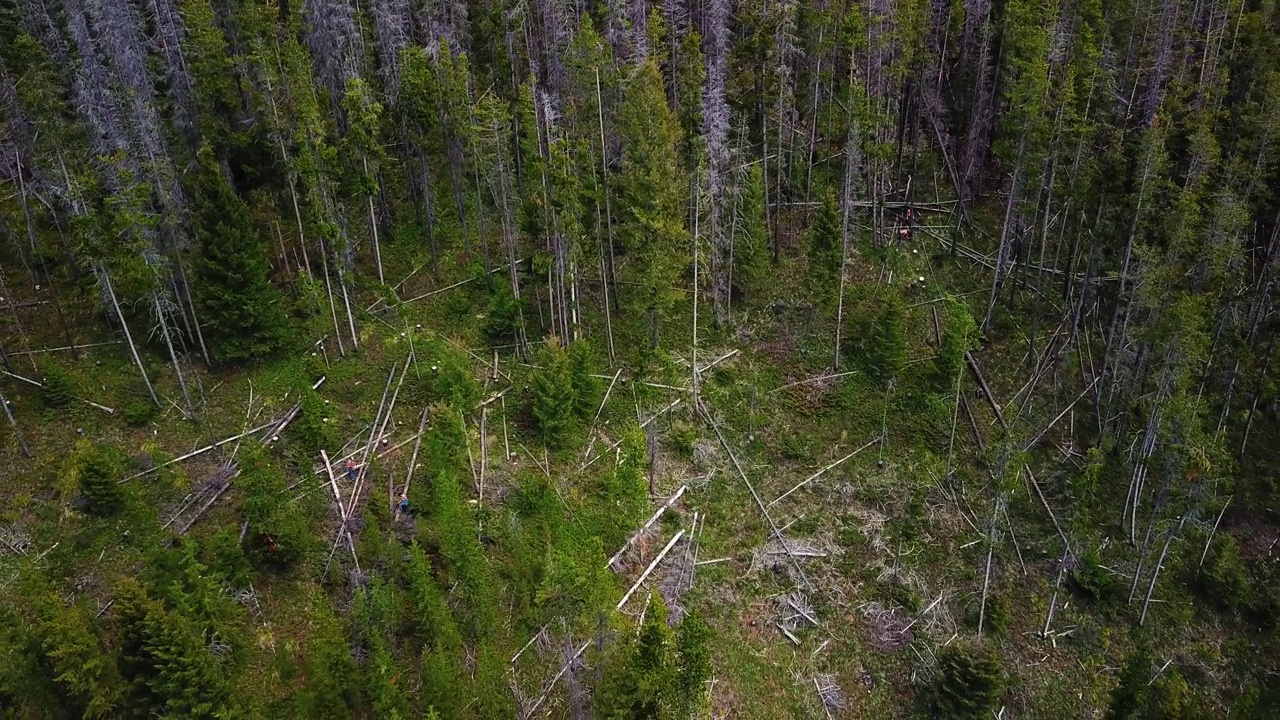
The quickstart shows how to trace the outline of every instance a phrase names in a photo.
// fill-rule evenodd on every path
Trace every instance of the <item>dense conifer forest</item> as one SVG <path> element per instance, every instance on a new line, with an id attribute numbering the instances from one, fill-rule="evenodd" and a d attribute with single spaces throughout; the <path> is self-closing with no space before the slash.
<path id="1" fill-rule="evenodd" d="M 0 713 L 6 717 L 439 718 L 1274 718 L 1280 705 L 1280 420 L 1276 262 L 1280 262 L 1280 8 L 1274 0 L 619 0 L 572 3 L 549 0 L 0 0 Z"/>

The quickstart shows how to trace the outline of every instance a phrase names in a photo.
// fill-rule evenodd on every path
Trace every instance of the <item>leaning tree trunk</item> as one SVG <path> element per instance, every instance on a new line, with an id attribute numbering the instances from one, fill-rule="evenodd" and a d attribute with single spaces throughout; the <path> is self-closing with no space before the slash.
<path id="1" fill-rule="evenodd" d="M 175 349 L 168 323 L 165 316 L 169 311 L 167 307 L 170 303 L 157 292 L 152 295 L 153 308 L 155 310 L 161 333 L 182 392 L 188 419 L 194 419 L 195 415 L 194 407 L 188 389 Z"/>
<path id="2" fill-rule="evenodd" d="M 32 450 L 20 429 L 13 415 L 7 399 L 0 390 L 0 407 L 3 407 L 5 415 L 15 434 L 24 457 L 31 458 L 33 454 Z"/>
<path id="3" fill-rule="evenodd" d="M 161 406 L 157 395 L 150 381 L 122 312 L 111 282 L 109 273 L 103 263 L 99 262 L 96 268 L 97 274 L 108 300 L 124 334 L 132 357 L 141 375 L 151 400 L 157 407 Z"/>

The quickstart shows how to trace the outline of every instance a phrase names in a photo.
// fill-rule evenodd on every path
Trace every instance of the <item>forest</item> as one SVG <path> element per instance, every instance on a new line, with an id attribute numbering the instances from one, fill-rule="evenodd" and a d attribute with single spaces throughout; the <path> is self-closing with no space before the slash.
<path id="1" fill-rule="evenodd" d="M 0 716 L 18 718 L 1066 718 L 1263 720 L 1280 709 L 1280 368 L 1270 367 L 1280 326 L 1280 5 L 1274 0 L 365 0 L 0 0 L 0 637 Z"/>

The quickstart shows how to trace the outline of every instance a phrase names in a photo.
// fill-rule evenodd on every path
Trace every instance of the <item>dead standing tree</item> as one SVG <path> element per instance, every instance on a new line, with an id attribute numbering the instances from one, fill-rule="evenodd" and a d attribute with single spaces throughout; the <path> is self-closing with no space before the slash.
<path id="1" fill-rule="evenodd" d="M 718 327 L 728 321 L 732 254 L 732 234 L 726 223 L 727 178 L 730 160 L 727 142 L 730 120 L 730 114 L 726 99 L 727 57 L 727 24 L 730 0 L 711 0 L 707 9 L 705 51 L 706 76 L 702 113 L 708 165 L 707 176 L 710 205 L 708 236 L 710 240 L 709 270 L 714 319 Z"/>
<path id="2" fill-rule="evenodd" d="M 850 249 L 850 226 L 855 182 L 862 174 L 862 166 L 860 129 L 851 104 L 848 110 L 848 127 L 844 153 L 845 158 L 840 200 L 841 226 L 841 259 L 839 268 L 837 313 L 834 344 L 833 367 L 836 371 L 840 369 L 844 298 Z M 854 66 L 851 61 L 849 81 L 852 86 L 854 79 Z"/>

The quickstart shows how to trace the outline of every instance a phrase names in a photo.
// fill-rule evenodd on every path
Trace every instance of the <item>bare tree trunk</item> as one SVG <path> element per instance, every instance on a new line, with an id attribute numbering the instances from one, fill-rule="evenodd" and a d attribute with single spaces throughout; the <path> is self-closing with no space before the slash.
<path id="1" fill-rule="evenodd" d="M 600 127 L 600 181 L 604 194 L 604 221 L 609 235 L 609 273 L 602 276 L 602 283 L 613 287 L 613 309 L 618 311 L 618 276 L 613 263 L 613 207 L 609 195 L 609 175 L 608 152 L 605 148 L 604 131 L 604 102 L 600 96 L 600 69 L 595 69 L 595 117 Z M 613 332 L 609 336 L 609 360 L 613 358 Z M 605 305 L 609 303 L 609 292 L 605 289 L 604 298 Z"/>
<path id="2" fill-rule="evenodd" d="M 845 158 L 841 198 L 841 238 L 842 252 L 839 273 L 837 316 L 833 369 L 838 371 L 840 367 L 841 340 L 843 316 L 843 308 L 846 280 L 846 266 L 849 256 L 849 227 L 852 208 L 853 185 L 861 162 L 858 125 L 851 108 L 848 115 L 848 126 L 845 148 Z M 852 85 L 854 63 L 850 62 L 850 82 Z"/>
<path id="3" fill-rule="evenodd" d="M 1105 387 L 1110 372 L 1116 338 L 1116 330 L 1121 314 L 1121 308 L 1128 305 L 1125 294 L 1128 282 L 1133 249 L 1145 196 L 1146 185 L 1151 174 L 1155 149 L 1154 144 L 1149 150 L 1144 166 L 1142 178 L 1140 182 L 1136 206 L 1133 215 L 1120 274 L 1118 288 L 1106 339 L 1101 370 L 1102 383 Z M 1104 412 L 1108 411 L 1115 394 L 1114 382 L 1108 390 L 1107 407 Z"/>
<path id="4" fill-rule="evenodd" d="M 32 450 L 16 422 L 7 399 L 4 395 L 2 390 L 0 390 L 0 405 L 3 409 L 7 419 L 13 430 L 20 446 L 23 456 L 29 458 L 33 457 Z"/>
<path id="5" fill-rule="evenodd" d="M 354 323 L 354 319 L 347 286 L 341 265 L 337 266 L 338 276 L 338 280 L 344 303 L 348 320 L 348 324 L 354 350 L 359 350 L 358 339 Z"/>
<path id="6" fill-rule="evenodd" d="M 1265 386 L 1265 380 L 1268 373 L 1273 354 L 1276 336 L 1272 335 L 1268 345 L 1268 350 L 1264 355 L 1263 366 L 1259 374 L 1258 380 L 1253 393 L 1250 408 L 1247 414 L 1245 426 L 1238 454 L 1238 459 L 1243 459 L 1251 431 L 1256 408 Z"/>
<path id="7" fill-rule="evenodd" d="M 1157 563 L 1153 571 L 1152 579 L 1147 592 L 1139 622 L 1139 627 L 1144 625 L 1151 599 L 1170 544 L 1181 530 L 1186 519 L 1185 514 L 1180 520 L 1179 524 L 1176 530 L 1171 530 L 1168 534 Z"/>
<path id="8" fill-rule="evenodd" d="M 729 321 L 732 266 L 732 235 L 726 235 L 724 208 L 727 191 L 726 175 L 729 169 L 729 155 L 727 140 L 730 122 L 730 114 L 726 100 L 727 52 L 727 24 L 730 0 L 711 0 L 707 9 L 706 28 L 706 77 L 702 111 L 708 170 L 708 192 L 711 205 L 708 219 L 710 250 L 708 257 L 713 313 L 717 327 Z"/>
<path id="9" fill-rule="evenodd" d="M 337 342 L 340 355 L 345 357 L 345 351 L 341 337 L 342 334 L 339 326 L 333 294 L 331 275 L 329 270 L 328 255 L 326 244 L 322 235 L 320 238 L 320 248 L 322 260 L 322 267 L 325 281 L 326 293 L 331 314 L 334 331 L 334 336 Z"/>
<path id="10" fill-rule="evenodd" d="M 1230 496 L 1218 515 L 1213 527 L 1206 541 L 1202 555 L 1198 563 L 1198 567 L 1202 567 L 1208 552 L 1213 538 L 1225 513 L 1231 502 Z"/>
<path id="11" fill-rule="evenodd" d="M 385 285 L 385 281 L 381 256 L 378 229 L 378 225 L 375 213 L 373 196 L 370 193 L 367 198 L 369 221 L 378 276 L 379 283 Z M 362 158 L 365 173 L 368 174 L 368 167 L 367 158 Z"/>
<path id="12" fill-rule="evenodd" d="M 1046 621 L 1041 633 L 1042 638 L 1048 636 L 1056 607 L 1056 602 L 1060 586 L 1065 573 L 1066 563 L 1070 553 L 1069 548 L 1064 544 L 1064 552 L 1059 564 L 1059 568 L 1047 614 Z"/>
<path id="13" fill-rule="evenodd" d="M 190 284 L 187 279 L 184 264 L 179 260 L 176 264 L 178 272 L 178 277 L 184 289 L 184 294 L 187 301 L 186 305 L 191 317 L 192 330 L 201 352 L 201 356 L 207 368 L 212 366 L 211 357 L 207 349 L 196 311 L 195 304 L 190 292 Z M 177 302 L 181 303 L 181 298 L 176 298 Z"/>
<path id="14" fill-rule="evenodd" d="M 165 318 L 167 309 L 159 293 L 153 293 L 152 300 L 162 335 L 184 398 L 185 408 L 189 419 L 194 418 L 195 414 L 194 407 L 188 389 L 172 340 L 168 324 Z"/>
<path id="15" fill-rule="evenodd" d="M 36 235 L 34 223 L 29 208 L 24 174 L 20 154 L 15 150 L 16 173 L 19 183 L 21 207 L 29 243 L 33 256 L 39 265 L 52 294 L 52 298 L 59 321 L 60 328 L 69 347 L 73 360 L 79 360 L 79 352 L 70 332 L 56 283 L 50 275 L 43 255 L 38 252 Z"/>
<path id="16" fill-rule="evenodd" d="M 996 501 L 991 522 L 988 533 L 988 552 L 980 605 L 980 612 L 977 630 L 978 637 L 982 635 L 985 617 L 985 608 L 988 595 L 989 584 L 993 559 L 995 536 L 995 526 L 1000 508 L 1004 501 L 1002 497 Z"/>
<path id="17" fill-rule="evenodd" d="M 104 265 L 99 261 L 96 270 L 99 278 L 102 283 L 109 301 L 124 333 L 131 354 L 143 380 L 152 401 L 157 407 L 161 405 L 141 360 L 112 286 L 109 273 Z"/>
<path id="18" fill-rule="evenodd" d="M 1013 172 L 1012 181 L 1006 205 L 996 259 L 994 264 L 991 291 L 985 315 L 980 327 L 980 332 L 985 334 L 989 327 L 997 300 L 1003 286 L 1007 265 L 1013 264 L 1015 260 L 1010 258 L 1009 247 L 1011 243 L 1011 225 L 1014 221 L 1014 211 L 1020 199 L 1021 183 L 1024 166 L 1026 135 L 1020 141 L 1017 159 Z"/>
<path id="19" fill-rule="evenodd" d="M 694 228 L 691 237 L 691 250 L 693 262 L 693 302 L 691 356 L 691 383 L 693 400 L 696 406 L 699 400 L 699 374 L 697 358 L 698 334 L 699 269 L 698 233 L 699 229 L 700 209 L 699 199 L 701 194 L 696 190 L 696 182 L 693 200 L 694 208 Z"/>
<path id="20" fill-rule="evenodd" d="M 1149 547 L 1151 538 L 1159 511 L 1163 505 L 1165 486 L 1162 485 L 1154 502 L 1147 530 L 1145 534 L 1143 543 L 1138 553 L 1137 564 L 1134 571 L 1134 576 L 1127 602 L 1131 604 L 1136 592 L 1136 588 L 1140 580 L 1143 567 Z"/>
<path id="21" fill-rule="evenodd" d="M 439 254 L 438 243 L 435 232 L 435 210 L 432 200 L 433 194 L 430 175 L 424 152 L 418 147 L 416 150 L 421 188 L 425 214 L 426 231 L 431 249 L 432 259 L 433 276 L 439 279 Z"/>
<path id="22" fill-rule="evenodd" d="M 1140 504 L 1143 486 L 1148 470 L 1148 461 L 1154 452 L 1156 446 L 1160 424 L 1160 406 L 1158 400 L 1150 413 L 1139 451 L 1139 457 L 1132 472 L 1129 490 L 1126 498 L 1125 513 L 1122 517 L 1122 528 L 1126 522 L 1126 516 L 1132 511 L 1128 521 L 1130 529 L 1130 544 L 1136 544 L 1136 526 L 1138 509 Z"/>

